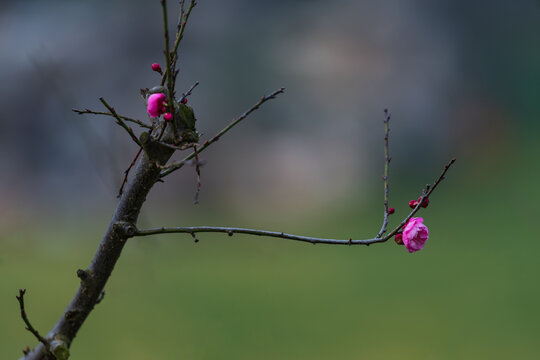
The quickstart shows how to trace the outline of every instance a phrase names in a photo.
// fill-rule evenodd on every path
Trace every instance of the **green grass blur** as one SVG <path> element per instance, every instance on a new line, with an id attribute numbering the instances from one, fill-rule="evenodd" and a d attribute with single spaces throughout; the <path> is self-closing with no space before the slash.
<path id="1" fill-rule="evenodd" d="M 540 249 L 537 229 L 539 189 L 530 185 L 540 174 L 533 145 L 523 145 L 496 162 L 485 162 L 485 169 L 469 158 L 460 159 L 433 197 L 429 208 L 421 213 L 430 229 L 430 239 L 423 251 L 411 255 L 392 242 L 366 247 L 315 246 L 276 239 L 201 234 L 196 245 L 189 236 L 167 236 L 130 240 L 106 288 L 106 296 L 92 313 L 75 340 L 71 350 L 73 359 L 382 359 L 533 359 L 540 353 L 539 333 L 540 297 L 538 256 Z M 36 343 L 21 321 L 15 296 L 19 287 L 27 288 L 27 311 L 35 327 L 46 333 L 56 321 L 78 286 L 75 270 L 87 266 L 106 224 L 74 224 L 72 228 L 56 229 L 53 222 L 2 235 L 0 243 L 0 305 L 2 322 L 0 340 L 1 358 L 18 358 L 22 348 Z M 370 236 L 378 230 L 380 201 L 374 198 L 367 204 L 345 204 L 321 218 L 288 225 L 285 231 L 325 236 Z M 394 205 L 400 204 L 393 220 L 407 213 L 405 204 L 414 185 L 396 183 L 392 193 Z"/>

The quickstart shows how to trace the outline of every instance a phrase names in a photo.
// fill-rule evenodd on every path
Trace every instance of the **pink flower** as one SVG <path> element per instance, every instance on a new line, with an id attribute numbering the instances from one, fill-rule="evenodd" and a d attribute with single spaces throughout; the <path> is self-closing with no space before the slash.
<path id="1" fill-rule="evenodd" d="M 402 239 L 405 246 L 410 253 L 423 249 L 425 243 L 428 239 L 429 233 L 428 229 L 423 223 L 423 218 L 420 217 L 416 218 L 412 217 L 408 222 L 405 227 L 403 231 L 403 237 Z"/>
<path id="2" fill-rule="evenodd" d="M 153 63 L 151 66 L 152 70 L 157 72 L 161 74 L 162 74 L 162 70 L 160 64 L 158 63 Z"/>
<path id="3" fill-rule="evenodd" d="M 163 115 L 163 119 L 168 122 L 169 120 L 170 122 L 173 118 L 173 115 L 170 113 L 168 112 Z"/>
<path id="4" fill-rule="evenodd" d="M 155 94 L 151 94 L 148 99 L 147 111 L 150 116 L 153 117 L 157 117 L 164 113 L 166 110 L 165 101 L 166 99 L 165 94 L 161 93 L 157 93 Z"/>
<path id="5" fill-rule="evenodd" d="M 413 209 L 417 206 L 418 202 L 417 200 L 412 200 L 409 202 L 409 206 L 412 210 Z"/>

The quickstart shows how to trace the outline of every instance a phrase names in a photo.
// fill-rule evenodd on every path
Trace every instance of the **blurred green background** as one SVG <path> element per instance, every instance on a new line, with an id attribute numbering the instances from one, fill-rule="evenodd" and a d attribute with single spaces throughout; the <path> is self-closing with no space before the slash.
<path id="1" fill-rule="evenodd" d="M 392 111 L 391 136 L 390 204 L 396 208 L 391 225 L 408 213 L 407 201 L 416 198 L 424 185 L 434 180 L 451 157 L 459 159 L 421 214 L 431 233 L 424 251 L 412 254 L 392 242 L 366 247 L 314 246 L 277 239 L 201 234 L 197 244 L 189 236 L 173 235 L 130 240 L 106 288 L 106 295 L 87 320 L 72 345 L 72 357 L 78 359 L 452 359 L 460 358 L 533 359 L 540 351 L 540 311 L 538 222 L 540 194 L 539 185 L 540 7 L 537 1 L 332 1 L 235 1 L 200 0 L 194 11 L 181 49 L 179 93 L 198 80 L 201 84 L 189 100 L 198 117 L 204 141 L 264 95 L 284 85 L 287 91 L 213 146 L 203 156 L 201 204 L 194 206 L 195 174 L 189 167 L 153 188 L 140 218 L 140 228 L 167 225 L 219 225 L 252 227 L 323 237 L 370 238 L 381 228 L 383 108 Z M 44 334 L 54 325 L 79 285 L 75 270 L 88 266 L 113 212 L 122 174 L 137 149 L 110 119 L 78 116 L 70 112 L 73 107 L 101 110 L 98 98 L 103 95 L 120 113 L 145 119 L 145 111 L 137 91 L 159 81 L 148 65 L 163 61 L 159 2 L 119 1 L 5 1 L 0 4 L 0 113 L 3 130 L 0 135 L 0 357 L 16 359 L 24 348 L 37 343 L 24 328 L 15 297 L 19 288 L 27 288 L 26 308 L 33 324 Z M 169 3 L 173 22 L 177 3 Z"/>

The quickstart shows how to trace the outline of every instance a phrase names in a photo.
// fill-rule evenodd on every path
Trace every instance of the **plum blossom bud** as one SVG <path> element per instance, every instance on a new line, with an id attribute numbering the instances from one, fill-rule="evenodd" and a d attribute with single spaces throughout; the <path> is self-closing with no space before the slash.
<path id="1" fill-rule="evenodd" d="M 162 70 L 160 64 L 158 63 L 153 63 L 151 66 L 152 70 L 158 72 L 160 74 L 162 74 Z"/>
<path id="2" fill-rule="evenodd" d="M 165 101 L 166 99 L 165 94 L 161 93 L 157 93 L 155 94 L 151 94 L 148 98 L 147 113 L 152 117 L 157 117 L 164 113 L 166 110 Z"/>
<path id="3" fill-rule="evenodd" d="M 403 245 L 403 234 L 401 233 L 397 233 L 395 236 L 395 237 L 394 241 L 399 245 Z"/>
<path id="4" fill-rule="evenodd" d="M 185 96 L 181 99 L 180 103 L 183 104 L 187 104 L 187 97 Z"/>
<path id="5" fill-rule="evenodd" d="M 406 225 L 403 231 L 402 240 L 409 253 L 411 253 L 423 249 L 425 244 L 428 239 L 429 233 L 428 229 L 423 223 L 423 218 L 419 217 L 418 218 L 412 217 Z"/>
<path id="6" fill-rule="evenodd" d="M 389 215 L 394 214 L 395 210 L 396 209 L 392 207 L 388 209 L 388 213 Z"/>
<path id="7" fill-rule="evenodd" d="M 168 122 L 171 121 L 172 121 L 173 117 L 174 116 L 170 113 L 168 112 L 163 115 L 163 119 Z"/>
<path id="8" fill-rule="evenodd" d="M 418 202 L 417 200 L 412 200 L 409 202 L 409 206 L 412 210 L 413 209 L 417 206 Z"/>
<path id="9" fill-rule="evenodd" d="M 421 204 L 421 207 L 426 208 L 429 204 L 429 198 L 427 197 L 425 198 L 424 199 Z M 419 197 L 417 201 L 417 203 L 420 202 L 421 197 Z"/>

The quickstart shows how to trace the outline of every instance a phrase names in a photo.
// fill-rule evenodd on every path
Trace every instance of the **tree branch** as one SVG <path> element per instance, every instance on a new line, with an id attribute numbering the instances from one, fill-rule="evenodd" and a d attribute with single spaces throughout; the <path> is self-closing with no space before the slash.
<path id="1" fill-rule="evenodd" d="M 164 39 L 165 48 L 166 70 L 165 70 L 167 90 L 167 103 L 168 112 L 175 115 L 173 99 L 174 101 L 174 86 L 172 76 L 172 72 L 174 69 L 171 59 L 171 54 L 169 48 L 169 34 L 168 29 L 167 6 L 167 0 L 161 0 L 162 11 L 163 15 Z M 174 138 L 176 143 L 177 135 L 177 129 L 176 120 L 172 120 L 172 124 L 174 132 Z"/>
<path id="2" fill-rule="evenodd" d="M 230 236 L 236 233 L 248 234 L 253 235 L 279 238 L 316 244 L 349 245 L 369 245 L 375 243 L 380 243 L 385 242 L 397 233 L 420 208 L 421 202 L 424 198 L 430 196 L 439 183 L 443 180 L 446 173 L 456 160 L 455 157 L 445 166 L 441 174 L 432 185 L 427 187 L 417 205 L 403 221 L 387 235 L 383 237 L 378 236 L 374 238 L 356 240 L 351 238 L 346 239 L 319 238 L 300 235 L 296 235 L 279 232 L 253 229 L 230 227 L 215 227 L 207 226 L 185 227 L 165 227 L 150 229 L 137 229 L 133 236 L 146 236 L 160 234 L 183 233 L 187 233 L 193 236 L 195 233 L 214 232 L 226 233 Z"/>
<path id="3" fill-rule="evenodd" d="M 184 31 L 188 20 L 192 10 L 197 4 L 195 0 L 191 0 L 190 4 L 188 8 L 187 12 L 184 13 L 184 0 L 180 0 L 180 12 L 178 20 L 176 37 L 175 41 L 171 55 L 172 63 L 175 65 L 178 57 L 177 52 L 178 54 L 178 48 L 183 36 Z M 175 71 L 175 66 L 173 66 L 173 70 L 167 69 L 162 76 L 161 83 L 159 83 L 163 86 L 168 75 L 169 71 Z"/>
<path id="4" fill-rule="evenodd" d="M 38 341 L 45 345 L 48 348 L 49 344 L 47 340 L 41 336 L 37 330 L 32 326 L 27 316 L 25 309 L 24 300 L 24 296 L 26 292 L 26 289 L 19 289 L 19 296 L 16 296 L 20 306 L 21 317 L 26 325 L 26 329 L 36 337 Z"/>
<path id="5" fill-rule="evenodd" d="M 190 88 L 187 92 L 182 94 L 182 95 L 178 101 L 180 103 L 184 101 L 188 98 L 187 97 L 191 95 L 192 91 L 199 85 L 199 81 L 196 81 Z"/>
<path id="6" fill-rule="evenodd" d="M 416 214 L 421 207 L 423 200 L 431 195 L 435 189 L 445 177 L 446 173 L 455 162 L 457 158 L 452 158 L 449 163 L 445 165 L 442 172 L 435 182 L 431 185 L 428 184 L 424 190 L 422 191 L 422 195 L 419 200 L 417 206 L 411 211 L 407 217 L 403 219 L 401 223 L 396 227 L 388 234 L 384 238 L 389 238 L 393 236 L 409 221 L 411 217 Z"/>
<path id="7" fill-rule="evenodd" d="M 117 120 L 117 124 L 119 125 L 126 130 L 126 131 L 130 136 L 134 142 L 141 146 L 141 144 L 139 140 L 135 135 L 132 129 L 125 124 L 125 123 L 116 112 L 115 109 L 108 104 L 103 97 L 98 98 L 116 119 Z"/>
<path id="8" fill-rule="evenodd" d="M 279 94 L 284 92 L 285 88 L 280 88 L 272 93 L 262 97 L 260 100 L 249 109 L 243 113 L 240 117 L 236 118 L 212 138 L 203 143 L 203 144 L 198 150 L 198 154 L 205 150 L 210 145 L 218 140 L 225 134 L 241 121 L 247 117 L 251 113 L 260 107 L 262 104 L 271 99 L 273 99 Z M 187 161 L 193 159 L 195 156 L 195 151 L 180 161 L 171 163 L 162 167 L 163 170 L 160 177 L 164 177 L 177 170 L 184 166 Z"/>
<path id="9" fill-rule="evenodd" d="M 72 109 L 72 111 L 80 115 L 85 114 L 104 115 L 108 116 L 115 117 L 115 115 L 109 112 L 103 112 L 95 111 L 87 109 L 82 110 L 76 109 Z M 152 129 L 153 127 L 152 126 L 145 123 L 140 120 L 131 118 L 117 114 L 118 117 L 123 120 L 130 122 L 135 123 L 144 128 Z"/>
<path id="10" fill-rule="evenodd" d="M 384 122 L 385 126 L 384 145 L 384 151 L 385 163 L 383 179 L 384 185 L 384 208 L 383 223 L 381 229 L 375 238 L 380 238 L 386 231 L 388 223 L 388 207 L 389 185 L 389 181 L 388 176 L 390 160 L 389 151 L 389 122 L 391 115 L 386 108 L 384 111 L 385 115 L 385 119 Z"/>
<path id="11" fill-rule="evenodd" d="M 113 217 L 97 250 L 87 270 L 83 270 L 85 276 L 79 276 L 82 282 L 75 295 L 56 324 L 45 338 L 53 340 L 61 339 L 68 348 L 80 328 L 96 304 L 101 300 L 104 287 L 110 276 L 128 238 L 132 237 L 136 231 L 136 225 L 140 210 L 150 190 L 159 179 L 161 169 L 160 164 L 166 163 L 175 150 L 154 143 L 153 139 L 147 135 L 144 147 L 145 151 L 137 164 L 134 177 L 129 181 L 120 199 Z M 45 345 L 41 344 L 23 358 L 27 360 L 55 359 L 47 351 Z M 151 157 L 145 150 L 151 149 Z M 172 140 L 172 133 L 166 136 Z"/>

